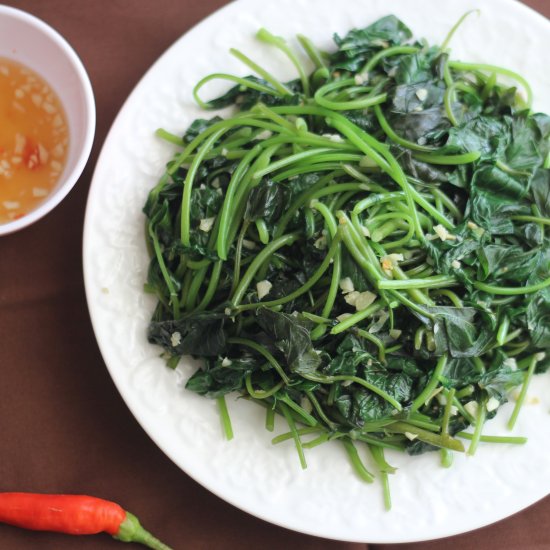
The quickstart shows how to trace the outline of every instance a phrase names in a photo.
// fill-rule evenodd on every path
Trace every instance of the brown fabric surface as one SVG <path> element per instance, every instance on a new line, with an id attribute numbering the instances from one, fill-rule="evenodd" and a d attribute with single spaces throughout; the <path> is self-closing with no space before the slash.
<path id="1" fill-rule="evenodd" d="M 435 542 L 404 545 L 351 544 L 314 538 L 273 526 L 236 509 L 208 492 L 183 473 L 154 445 L 129 412 L 112 383 L 96 344 L 86 307 L 81 262 L 81 241 L 86 199 L 94 165 L 110 125 L 128 94 L 152 62 L 186 30 L 222 5 L 227 0 L 47 0 L 22 0 L 5 2 L 41 17 L 64 35 L 80 55 L 89 72 L 95 92 L 97 111 L 97 128 L 94 148 L 85 172 L 67 199 L 42 221 L 18 233 L 0 238 L 0 362 L 2 374 L 0 385 L 0 491 L 23 491 L 85 493 L 116 500 L 140 517 L 146 526 L 175 548 L 204 549 L 277 548 L 322 549 L 369 548 L 373 550 L 512 549 L 532 550 L 550 548 L 550 497 L 500 523 L 468 534 Z M 60 550 L 80 548 L 96 549 L 121 548 L 121 544 L 104 535 L 76 538 L 62 535 L 29 532 L 0 525 L 0 548 L 13 550 L 39 548 Z M 526 2 L 550 17 L 549 0 L 530 0 Z"/>

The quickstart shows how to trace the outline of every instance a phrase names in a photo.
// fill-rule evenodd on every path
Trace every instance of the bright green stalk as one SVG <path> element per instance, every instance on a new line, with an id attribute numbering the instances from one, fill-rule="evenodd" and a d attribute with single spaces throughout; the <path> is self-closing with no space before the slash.
<path id="1" fill-rule="evenodd" d="M 283 38 L 274 35 L 264 28 L 261 28 L 257 33 L 257 38 L 266 43 L 273 45 L 282 51 L 289 59 L 296 68 L 298 72 L 304 93 L 307 97 L 310 94 L 309 79 L 303 66 L 295 54 Z"/>
<path id="2" fill-rule="evenodd" d="M 511 431 L 514 427 L 526 397 L 528 388 L 535 370 L 537 362 L 544 358 L 544 353 L 536 353 L 531 357 L 527 371 L 525 375 L 523 383 L 513 411 L 508 423 L 508 427 Z"/>
<path id="3" fill-rule="evenodd" d="M 439 359 L 428 383 L 424 388 L 422 392 L 415 398 L 410 408 L 410 412 L 415 412 L 425 404 L 431 396 L 433 392 L 437 386 L 439 382 L 439 377 L 443 371 L 447 362 L 447 355 L 443 354 Z"/>
<path id="4" fill-rule="evenodd" d="M 227 340 L 229 344 L 239 345 L 248 347 L 260 354 L 266 359 L 279 375 L 284 383 L 287 385 L 291 382 L 280 364 L 267 349 L 263 346 L 247 338 L 232 337 Z"/>
<path id="5" fill-rule="evenodd" d="M 233 439 L 234 435 L 233 431 L 230 417 L 228 411 L 225 396 L 220 396 L 222 397 L 217 398 L 217 402 L 222 422 L 222 426 L 227 440 Z"/>

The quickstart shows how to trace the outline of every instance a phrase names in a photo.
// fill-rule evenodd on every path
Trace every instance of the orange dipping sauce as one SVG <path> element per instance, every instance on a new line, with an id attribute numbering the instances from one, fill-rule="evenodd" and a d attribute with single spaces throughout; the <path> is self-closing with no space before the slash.
<path id="1" fill-rule="evenodd" d="M 66 162 L 69 144 L 68 126 L 64 109 L 58 97 L 45 80 L 35 72 L 21 64 L 5 58 L 0 58 L 0 223 L 5 223 L 21 217 L 38 206 L 53 190 L 63 171 Z"/>

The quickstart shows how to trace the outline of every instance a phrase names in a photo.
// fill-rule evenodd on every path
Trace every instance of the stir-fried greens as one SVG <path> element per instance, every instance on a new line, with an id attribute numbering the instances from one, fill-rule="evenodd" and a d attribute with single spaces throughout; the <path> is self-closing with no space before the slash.
<path id="1" fill-rule="evenodd" d="M 335 39 L 337 50 L 331 53 L 320 52 L 307 37 L 297 36 L 314 69 L 308 69 L 285 40 L 261 29 L 258 39 L 284 52 L 297 69 L 298 79 L 283 83 L 238 50 L 230 51 L 258 75 L 243 78 L 219 73 L 204 78 L 194 90 L 198 103 L 209 110 L 235 106 L 231 116 L 196 120 L 180 138 L 160 129 L 157 134 L 181 147 L 144 205 L 151 256 L 147 288 L 159 298 L 148 332 L 149 340 L 163 347 L 173 368 L 186 353 L 203 359 L 203 365 L 187 381 L 187 389 L 218 400 L 228 436 L 232 433 L 224 396 L 234 392 L 266 407 L 266 428 L 273 430 L 275 413 L 285 418 L 290 430 L 273 441 L 293 439 L 304 467 L 304 449 L 334 439 L 342 442 L 362 479 L 373 480 L 359 454 L 358 444 L 366 444 L 384 485 L 386 504 L 389 508 L 388 475 L 394 471 L 385 460 L 384 449 L 403 450 L 413 455 L 440 448 L 443 466 L 450 466 L 453 451 L 473 453 L 481 440 L 523 443 L 524 438 L 483 436 L 484 426 L 517 386 L 519 390 L 509 425 L 512 429 L 533 375 L 550 367 L 550 172 L 548 168 L 550 116 L 531 112 L 532 91 L 521 76 L 499 67 L 451 60 L 447 39 L 441 48 L 413 39 L 410 29 L 392 15 Z M 212 79 L 225 79 L 236 84 L 223 96 L 205 103 L 198 93 Z"/>

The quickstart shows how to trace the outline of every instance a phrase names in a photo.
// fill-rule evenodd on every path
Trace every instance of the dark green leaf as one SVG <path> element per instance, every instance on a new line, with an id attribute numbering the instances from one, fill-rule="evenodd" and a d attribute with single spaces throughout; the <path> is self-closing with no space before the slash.
<path id="1" fill-rule="evenodd" d="M 520 246 L 509 246 L 493 244 L 484 246 L 480 250 L 480 266 L 478 278 L 482 280 L 488 279 L 496 281 L 511 281 L 524 282 L 537 268 L 540 261 L 540 251 L 535 250 L 524 251 Z"/>
<path id="2" fill-rule="evenodd" d="M 424 82 L 413 84 L 402 84 L 395 87 L 392 93 L 392 102 L 391 111 L 395 113 L 406 114 L 413 112 L 418 112 L 428 108 L 441 107 L 445 91 L 445 88 L 443 84 L 422 81 Z"/>
<path id="3" fill-rule="evenodd" d="M 290 372 L 301 373 L 310 373 L 316 371 L 321 361 L 318 355 L 313 348 L 309 331 L 309 323 L 299 316 L 276 312 L 261 306 L 257 311 L 256 315 L 258 323 L 269 338 L 271 344 L 283 354 L 288 368 Z"/>
<path id="4" fill-rule="evenodd" d="M 389 117 L 389 122 L 395 132 L 401 137 L 410 141 L 424 145 L 428 144 L 432 135 L 438 135 L 443 130 L 448 128 L 450 123 L 446 117 L 444 108 L 440 105 L 419 111 L 413 111 L 406 114 L 391 114 Z"/>
<path id="5" fill-rule="evenodd" d="M 527 311 L 527 324 L 533 345 L 537 348 L 550 349 L 550 293 L 546 288 L 545 291 L 538 292 L 530 299 Z"/>
<path id="6" fill-rule="evenodd" d="M 481 160 L 494 159 L 502 156 L 508 143 L 509 137 L 509 130 L 510 124 L 509 120 L 495 117 L 480 116 L 474 118 L 459 126 L 451 128 L 448 132 L 448 140 L 446 146 L 450 151 L 454 151 L 458 153 L 477 152 L 481 153 Z"/>
<path id="7" fill-rule="evenodd" d="M 502 365 L 500 368 L 489 371 L 483 374 L 480 378 L 478 382 L 479 387 L 486 391 L 489 396 L 499 400 L 499 402 L 503 403 L 507 401 L 507 394 L 515 387 L 521 384 L 524 378 L 524 372 L 517 370 L 513 370 L 510 368 Z"/>
<path id="8" fill-rule="evenodd" d="M 421 52 L 403 56 L 397 66 L 397 69 L 395 75 L 395 80 L 398 85 L 409 85 L 413 84 L 426 83 L 432 80 L 434 77 L 432 66 L 432 59 L 424 52 Z"/>
<path id="9" fill-rule="evenodd" d="M 190 214 L 190 219 L 195 222 L 215 216 L 219 211 L 223 202 L 223 196 L 218 193 L 214 188 L 205 186 L 193 188 L 191 195 Z"/>
<path id="10" fill-rule="evenodd" d="M 335 68 L 339 68 L 351 71 L 359 71 L 365 64 L 369 56 L 373 53 L 388 46 L 401 44 L 412 37 L 412 33 L 408 27 L 393 15 L 389 15 L 378 20 L 366 28 L 351 30 L 343 39 L 335 33 L 334 40 L 339 48 L 338 52 L 331 55 L 331 65 Z"/>
<path id="11" fill-rule="evenodd" d="M 493 339 L 493 334 L 491 330 L 487 330 L 490 322 L 481 310 L 471 307 L 456 308 L 458 307 L 436 306 L 426 308 L 436 316 L 433 328 L 436 345 L 436 354 L 441 355 L 447 351 L 452 357 L 476 357 L 484 353 Z"/>
<path id="12" fill-rule="evenodd" d="M 238 105 L 241 110 L 247 110 L 260 102 L 268 105 L 297 104 L 300 100 L 299 94 L 280 96 L 278 92 L 274 89 L 272 94 L 245 87 L 245 85 L 237 84 L 222 95 L 207 102 L 210 108 L 215 109 L 219 109 L 233 105 Z M 270 84 L 263 80 L 254 76 L 248 76 L 244 79 L 270 88 Z M 295 82 L 291 84 L 286 85 L 297 92 L 299 87 L 299 83 Z"/>
<path id="13" fill-rule="evenodd" d="M 155 321 L 150 323 L 148 330 L 148 340 L 161 346 L 172 355 L 183 355 L 188 354 L 198 356 L 209 357 L 223 354 L 226 348 L 226 338 L 224 327 L 226 316 L 222 313 L 205 312 L 195 314 L 176 320 Z"/>
<path id="14" fill-rule="evenodd" d="M 549 145 L 543 135 L 549 122 L 545 119 L 538 119 L 531 117 L 527 111 L 525 111 L 513 117 L 511 128 L 511 139 L 505 151 L 505 161 L 507 165 L 515 170 L 533 172 L 542 165 L 549 151 Z"/>
<path id="15" fill-rule="evenodd" d="M 183 136 L 183 140 L 185 143 L 189 143 L 195 139 L 199 135 L 203 133 L 206 129 L 214 124 L 223 120 L 220 116 L 216 116 L 210 119 L 198 119 L 194 120 L 188 128 Z"/>
<path id="16" fill-rule="evenodd" d="M 457 358 L 453 357 L 448 359 L 442 374 L 445 379 L 444 385 L 448 387 L 453 387 L 460 388 L 479 380 L 480 374 L 473 359 L 469 357 L 463 357 Z"/>
<path id="17" fill-rule="evenodd" d="M 216 398 L 241 389 L 244 387 L 244 381 L 245 375 L 253 370 L 256 363 L 255 359 L 249 357 L 245 357 L 241 359 L 232 359 L 231 368 L 222 365 L 223 359 L 209 360 L 205 361 L 203 367 L 197 370 L 189 379 L 186 384 L 186 389 L 190 390 L 210 398 Z"/>
<path id="18" fill-rule="evenodd" d="M 270 224 L 281 216 L 285 200 L 283 188 L 278 183 L 264 179 L 255 187 L 251 191 L 248 197 L 245 214 L 245 219 L 252 221 L 263 219 L 266 223 Z"/>
<path id="19" fill-rule="evenodd" d="M 342 268 L 341 266 L 342 278 L 349 277 L 353 283 L 354 289 L 360 292 L 368 290 L 371 286 L 364 274 L 364 273 L 346 250 L 342 250 L 341 259 Z"/>
<path id="20" fill-rule="evenodd" d="M 469 200 L 466 207 L 466 216 L 489 233 L 493 235 L 510 235 L 514 233 L 514 225 L 510 217 L 512 215 L 526 215 L 530 214 L 530 209 L 516 200 L 507 199 L 502 195 L 498 195 L 498 185 L 494 181 L 492 184 L 494 192 L 483 192 L 479 190 L 474 191 Z M 487 180 L 486 184 L 490 184 Z"/>
<path id="21" fill-rule="evenodd" d="M 535 174 L 531 182 L 531 191 L 536 205 L 542 216 L 550 217 L 550 170 L 546 169 L 539 169 Z"/>

